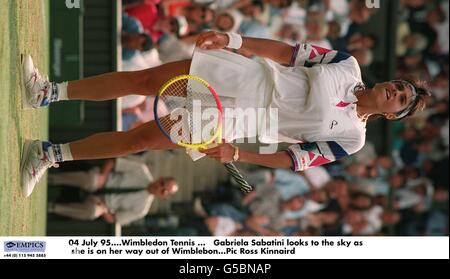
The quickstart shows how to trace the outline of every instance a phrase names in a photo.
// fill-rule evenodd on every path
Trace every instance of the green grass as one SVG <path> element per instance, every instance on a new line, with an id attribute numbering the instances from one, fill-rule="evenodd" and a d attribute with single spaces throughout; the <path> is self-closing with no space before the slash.
<path id="1" fill-rule="evenodd" d="M 20 54 L 25 53 L 30 53 L 42 73 L 48 74 L 49 65 L 48 24 L 48 0 L 6 0 L 1 2 L 0 11 L 0 95 L 0 112 L 1 116 L 0 129 L 0 236 L 46 235 L 46 215 L 47 193 L 46 179 L 42 180 L 28 199 L 24 197 L 21 189 L 20 176 L 20 160 L 22 145 L 26 139 L 48 139 L 48 110 L 25 110 L 21 108 L 20 63 Z"/>

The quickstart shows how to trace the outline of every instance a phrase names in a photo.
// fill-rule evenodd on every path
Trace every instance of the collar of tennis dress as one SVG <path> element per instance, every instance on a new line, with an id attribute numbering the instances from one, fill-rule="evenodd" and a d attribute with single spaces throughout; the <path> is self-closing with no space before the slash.
<path id="1" fill-rule="evenodd" d="M 361 129 L 365 129 L 366 125 L 366 122 L 362 120 L 362 119 L 358 117 L 357 108 L 357 102 L 358 100 L 355 94 L 355 89 L 359 87 L 362 84 L 359 82 L 354 85 L 350 86 L 345 95 L 343 102 L 348 103 L 350 104 L 342 108 L 346 110 L 348 115 L 355 120 L 354 123 L 356 125 Z"/>

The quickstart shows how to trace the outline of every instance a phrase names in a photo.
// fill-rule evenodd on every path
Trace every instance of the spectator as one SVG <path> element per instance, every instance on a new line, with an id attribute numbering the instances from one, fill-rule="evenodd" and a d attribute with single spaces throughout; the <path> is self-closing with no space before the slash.
<path id="1" fill-rule="evenodd" d="M 132 17 L 128 16 L 127 14 L 122 14 L 122 31 L 121 35 L 122 53 L 122 60 L 130 60 L 139 51 L 147 51 L 153 48 L 153 44 L 152 39 L 148 34 L 144 32 L 142 27 L 138 21 Z"/>
<path id="2" fill-rule="evenodd" d="M 225 11 L 218 14 L 215 20 L 215 25 L 214 27 L 218 30 L 222 32 L 237 32 L 239 29 L 243 20 L 243 16 L 239 11 L 235 10 L 227 10 L 229 11 Z"/>
<path id="3" fill-rule="evenodd" d="M 310 44 L 315 45 L 328 49 L 332 49 L 330 42 L 326 38 L 328 31 L 328 26 L 326 22 L 324 13 L 321 11 L 309 11 L 306 18 L 305 28 L 306 30 L 306 42 Z"/>
<path id="4" fill-rule="evenodd" d="M 139 157 L 132 156 L 113 159 L 109 159 L 105 161 L 101 169 L 97 167 L 95 167 L 87 171 L 63 172 L 49 174 L 48 180 L 50 185 L 65 185 L 79 188 L 92 193 L 105 188 L 125 188 L 136 187 L 145 188 L 148 184 L 154 180 L 147 165 L 141 161 Z"/>
<path id="5" fill-rule="evenodd" d="M 81 203 L 49 203 L 49 213 L 61 215 L 81 220 L 94 220 L 100 217 L 108 223 L 117 223 L 123 225 L 127 225 L 147 215 L 155 197 L 160 198 L 166 198 L 174 194 L 178 191 L 178 186 L 173 178 L 162 178 L 148 184 L 145 189 L 131 193 L 96 195 L 90 195 Z"/>

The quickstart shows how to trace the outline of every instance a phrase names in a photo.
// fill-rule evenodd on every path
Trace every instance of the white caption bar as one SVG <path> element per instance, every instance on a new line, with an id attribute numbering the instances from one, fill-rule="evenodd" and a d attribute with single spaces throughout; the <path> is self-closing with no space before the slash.
<path id="1" fill-rule="evenodd" d="M 84 237 L 0 237 L 2 247 L 1 249 L 0 258 L 16 258 L 83 259 L 118 259 L 137 259 L 141 258 L 154 259 L 243 259 L 247 258 L 258 259 L 398 259 L 449 259 L 449 237 L 443 237 L 226 237 Z"/>

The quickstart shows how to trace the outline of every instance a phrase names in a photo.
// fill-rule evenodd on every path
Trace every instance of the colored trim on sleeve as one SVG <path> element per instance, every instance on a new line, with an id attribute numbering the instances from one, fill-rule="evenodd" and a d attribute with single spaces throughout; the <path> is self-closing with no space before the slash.
<path id="1" fill-rule="evenodd" d="M 351 55 L 345 52 L 338 51 L 335 56 L 329 63 L 338 63 L 342 61 L 346 60 L 351 57 Z"/>
<path id="2" fill-rule="evenodd" d="M 291 58 L 291 61 L 289 65 L 291 67 L 295 66 L 295 64 L 299 50 L 300 50 L 300 45 L 301 44 L 297 43 L 294 48 L 293 54 Z"/>
<path id="3" fill-rule="evenodd" d="M 303 171 L 307 165 L 308 163 L 305 158 L 302 154 L 304 152 L 302 149 L 300 144 L 295 144 L 288 147 L 288 152 L 294 162 L 292 170 L 295 171 Z"/>
<path id="4" fill-rule="evenodd" d="M 294 153 L 289 149 L 286 150 L 286 151 L 291 158 L 291 159 L 293 163 L 291 169 L 291 170 L 295 171 L 299 168 L 298 165 L 298 161 Z"/>
<path id="5" fill-rule="evenodd" d="M 334 141 L 329 141 L 325 142 L 314 142 L 300 143 L 292 145 L 288 147 L 287 151 L 293 162 L 292 170 L 297 171 L 302 171 L 308 168 L 322 165 L 327 164 L 334 161 L 342 158 L 348 156 L 348 154 L 344 149 L 344 148 Z"/>
<path id="6" fill-rule="evenodd" d="M 330 148 L 336 160 L 338 160 L 349 155 L 339 144 L 334 141 L 327 141 L 328 145 Z"/>

